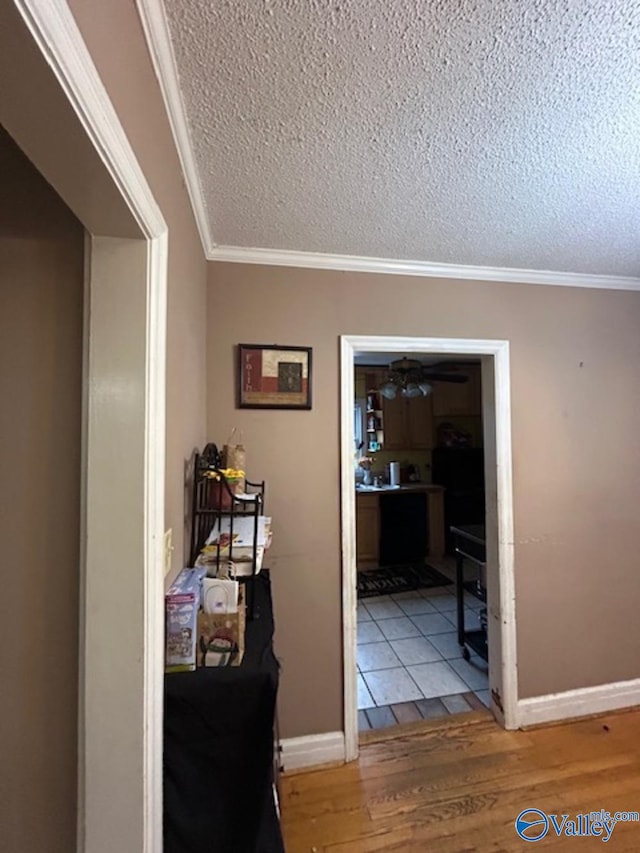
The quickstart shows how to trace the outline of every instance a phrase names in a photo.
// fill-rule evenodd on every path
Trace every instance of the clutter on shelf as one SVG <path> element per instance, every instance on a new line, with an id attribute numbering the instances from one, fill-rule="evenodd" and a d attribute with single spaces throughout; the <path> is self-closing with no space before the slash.
<path id="1" fill-rule="evenodd" d="M 451 422 L 443 422 L 438 426 L 437 435 L 437 443 L 439 447 L 472 447 L 472 436 L 470 432 L 455 425 Z"/>
<path id="2" fill-rule="evenodd" d="M 253 482 L 247 479 L 243 469 L 227 467 L 222 468 L 223 458 L 214 444 L 208 444 L 202 454 L 195 454 L 192 511 L 191 566 L 207 567 L 208 574 L 216 574 L 229 563 L 233 564 L 232 573 L 236 576 L 252 576 L 258 573 L 262 567 L 265 553 L 271 544 L 271 518 L 264 514 L 265 482 Z M 239 457 L 236 448 L 233 461 L 237 464 L 246 460 L 244 446 Z M 232 445 L 227 445 L 226 461 L 230 460 L 229 449 Z"/>
<path id="3" fill-rule="evenodd" d="M 246 480 L 245 472 L 246 456 L 243 444 L 232 445 L 233 431 L 222 455 L 215 444 L 210 443 L 195 457 L 193 487 L 190 567 L 183 569 L 166 594 L 166 671 L 194 670 L 197 666 L 236 666 L 241 663 L 244 650 L 245 623 L 253 614 L 251 590 L 245 585 L 261 571 L 272 538 L 271 517 L 264 515 L 265 483 Z"/>
<path id="4" fill-rule="evenodd" d="M 204 568 L 184 568 L 165 595 L 166 619 L 166 672 L 192 671 L 201 666 L 236 666 L 241 663 L 244 651 L 245 618 L 245 595 L 243 587 L 234 579 L 228 577 L 208 578 Z"/>
<path id="5" fill-rule="evenodd" d="M 196 661 L 196 641 L 198 612 L 201 604 L 203 578 L 206 573 L 206 569 L 185 568 L 179 574 L 165 595 L 166 631 L 166 672 L 174 672 L 194 670 Z"/>

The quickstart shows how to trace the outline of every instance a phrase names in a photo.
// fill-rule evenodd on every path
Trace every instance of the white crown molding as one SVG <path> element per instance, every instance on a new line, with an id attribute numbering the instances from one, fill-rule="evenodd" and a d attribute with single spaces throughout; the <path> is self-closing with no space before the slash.
<path id="1" fill-rule="evenodd" d="M 564 720 L 633 707 L 640 705 L 640 679 L 631 680 L 584 688 L 518 700 L 517 706 L 518 726 L 524 727 Z"/>
<path id="2" fill-rule="evenodd" d="M 282 761 L 284 772 L 336 762 L 345 762 L 345 741 L 343 732 L 330 732 L 321 734 L 285 739 L 281 742 L 282 750 Z"/>
<path id="3" fill-rule="evenodd" d="M 136 0 L 137 6 L 151 59 L 161 91 L 195 219 L 205 256 L 211 254 L 214 250 L 215 244 L 211 233 L 209 220 L 194 154 L 180 87 L 176 61 L 166 16 L 162 0 Z"/>
<path id="4" fill-rule="evenodd" d="M 620 290 L 640 291 L 640 278 L 576 273 L 568 272 L 451 264 L 424 261 L 395 259 L 258 248 L 246 248 L 234 246 L 217 246 L 207 253 L 207 260 L 214 261 L 345 271 L 499 282 Z"/>

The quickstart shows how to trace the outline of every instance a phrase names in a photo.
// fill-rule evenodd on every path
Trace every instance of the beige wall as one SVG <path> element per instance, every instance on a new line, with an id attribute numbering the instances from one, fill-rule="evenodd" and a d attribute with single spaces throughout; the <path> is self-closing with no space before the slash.
<path id="1" fill-rule="evenodd" d="M 339 335 L 366 334 L 508 339 L 511 343 L 514 492 L 519 691 L 521 698 L 637 677 L 640 642 L 637 541 L 637 508 L 640 497 L 640 334 L 640 294 L 543 286 L 512 285 L 211 263 L 209 269 L 208 423 L 210 436 L 221 443 L 233 425 L 244 432 L 250 475 L 266 478 L 268 510 L 274 517 L 274 542 L 271 557 L 277 625 L 277 651 L 282 660 L 281 720 L 284 737 L 342 729 L 340 514 L 339 479 Z M 240 342 L 313 346 L 313 408 L 310 412 L 237 410 L 234 401 L 234 345 Z"/>
<path id="2" fill-rule="evenodd" d="M 69 4 L 134 151 L 169 228 L 167 359 L 167 415 L 166 524 L 173 529 L 173 572 L 185 564 L 188 546 L 185 528 L 185 465 L 194 450 L 205 442 L 205 400 L 206 394 L 205 337 L 206 265 L 158 85 L 147 50 L 135 5 L 131 0 L 72 0 Z"/>
<path id="3" fill-rule="evenodd" d="M 135 4 L 129 0 L 71 0 L 69 5 L 169 229 L 167 332 L 167 418 L 166 525 L 174 530 L 173 571 L 182 566 L 186 553 L 184 495 L 185 465 L 193 450 L 205 442 L 205 328 L 206 266 L 160 92 L 149 57 Z M 138 230 L 92 146 L 14 7 L 10 4 L 0 12 L 0 76 L 5 84 L 0 89 L 0 119 L 86 227 L 103 236 L 137 236 Z"/>
<path id="4" fill-rule="evenodd" d="M 136 238 L 141 235 L 139 227 L 80 122 L 53 72 L 25 24 L 14 3 L 1 3 L 0 11 L 0 121 L 27 156 L 89 232 Z"/>
<path id="5" fill-rule="evenodd" d="M 0 670 L 2 674 L 2 700 L 0 704 L 0 752 L 2 759 L 0 798 L 0 850 L 67 853 L 75 848 L 80 480 L 80 443 L 82 374 L 83 228 L 0 127 L 0 445 L 2 477 L 0 481 L 0 530 L 3 594 L 0 598 Z"/>

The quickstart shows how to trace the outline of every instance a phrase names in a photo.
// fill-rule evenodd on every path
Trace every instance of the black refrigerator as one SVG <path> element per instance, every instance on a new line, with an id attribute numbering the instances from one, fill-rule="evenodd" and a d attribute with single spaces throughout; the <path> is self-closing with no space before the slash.
<path id="1" fill-rule="evenodd" d="M 454 554 L 454 544 L 450 529 L 451 525 L 485 524 L 484 448 L 454 447 L 437 447 L 432 452 L 432 481 L 445 487 L 444 498 L 445 548 L 447 553 Z"/>

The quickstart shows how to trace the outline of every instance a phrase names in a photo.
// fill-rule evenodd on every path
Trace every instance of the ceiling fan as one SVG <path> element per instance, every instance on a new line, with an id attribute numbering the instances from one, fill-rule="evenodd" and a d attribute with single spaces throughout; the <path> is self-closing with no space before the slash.
<path id="1" fill-rule="evenodd" d="M 428 395 L 432 389 L 431 382 L 442 382 L 463 383 L 468 381 L 469 377 L 464 373 L 460 372 L 460 366 L 447 363 L 442 363 L 430 366 L 424 365 L 417 359 L 410 359 L 405 357 L 391 362 L 387 372 L 387 377 L 379 388 L 380 393 L 387 399 L 394 399 L 399 391 L 402 396 L 408 398 Z"/>

